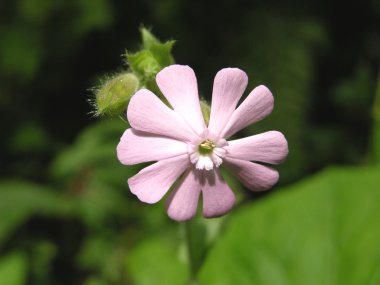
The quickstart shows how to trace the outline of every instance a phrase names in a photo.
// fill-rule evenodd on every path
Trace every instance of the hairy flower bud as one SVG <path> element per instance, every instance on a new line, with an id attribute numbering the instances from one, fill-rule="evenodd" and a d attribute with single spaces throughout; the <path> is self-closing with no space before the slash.
<path id="1" fill-rule="evenodd" d="M 95 100 L 97 109 L 97 115 L 103 115 L 116 116 L 122 114 L 125 110 L 130 99 L 134 93 L 138 90 L 139 86 L 139 80 L 134 74 L 130 73 L 124 73 L 117 75 L 104 83 L 102 87 L 96 92 L 96 96 Z"/>

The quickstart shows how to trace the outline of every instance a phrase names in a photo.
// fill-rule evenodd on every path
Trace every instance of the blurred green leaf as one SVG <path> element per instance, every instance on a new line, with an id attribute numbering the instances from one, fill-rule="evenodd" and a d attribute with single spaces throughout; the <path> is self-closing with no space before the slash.
<path id="1" fill-rule="evenodd" d="M 105 0 L 79 0 L 74 2 L 77 7 L 76 16 L 72 24 L 72 28 L 77 35 L 81 35 L 85 34 L 94 29 L 102 29 L 110 25 L 113 21 L 112 14 L 112 8 L 109 1 Z"/>
<path id="2" fill-rule="evenodd" d="M 27 276 L 27 263 L 25 255 L 19 252 L 14 252 L 5 256 L 0 259 L 0 284 L 9 285 L 21 285 L 26 284 Z"/>
<path id="3" fill-rule="evenodd" d="M 142 242 L 134 248 L 131 251 L 127 256 L 127 267 L 133 282 L 132 284 L 139 285 L 163 284 L 170 285 L 187 284 L 189 273 L 185 260 L 180 258 L 179 241 L 176 234 L 167 234 L 169 235 L 156 236 Z"/>
<path id="4" fill-rule="evenodd" d="M 343 284 L 347 285 L 380 284 L 380 229 L 378 220 L 380 216 L 380 187 L 380 168 L 330 168 L 315 176 L 256 203 L 243 208 L 232 215 L 225 230 L 210 253 L 200 273 L 201 285 L 216 284 L 220 285 L 235 284 L 269 284 L 273 285 L 280 284 L 298 285 L 309 284 Z"/>
<path id="5" fill-rule="evenodd" d="M 32 122 L 28 122 L 20 126 L 20 128 L 15 131 L 12 137 L 9 138 L 9 149 L 15 152 L 31 152 L 40 151 L 45 149 L 49 147 L 50 138 L 46 131 L 37 124 Z"/>
<path id="6" fill-rule="evenodd" d="M 5 76 L 14 77 L 18 80 L 28 80 L 33 78 L 40 65 L 42 57 L 42 48 L 40 36 L 41 36 L 39 32 L 34 32 L 30 26 L 18 25 L 14 25 L 9 27 L 4 26 L 0 26 L 1 41 L 0 42 L 0 70 Z"/>
<path id="7" fill-rule="evenodd" d="M 51 189 L 25 182 L 19 181 L 4 181 L 0 183 L 0 245 L 4 242 L 9 235 L 25 221 L 33 215 L 49 215 L 53 214 L 58 215 L 63 215 L 68 214 L 70 205 L 65 199 Z"/>
<path id="8" fill-rule="evenodd" d="M 91 236 L 85 240 L 78 257 L 78 261 L 82 267 L 88 269 L 95 268 L 99 271 L 101 266 L 104 266 L 103 262 L 105 261 L 106 257 L 111 250 L 112 243 L 109 243 L 109 238 L 105 235 L 100 236 Z"/>
<path id="9" fill-rule="evenodd" d="M 41 24 L 47 21 L 47 20 L 53 13 L 60 1 L 33 0 L 18 0 L 17 3 L 18 8 L 18 12 L 22 19 L 26 20 L 32 24 Z"/>
<path id="10" fill-rule="evenodd" d="M 57 179 L 71 179 L 77 175 L 82 175 L 90 170 L 103 171 L 107 171 L 111 173 L 115 171 L 120 174 L 122 170 L 125 175 L 129 170 L 132 174 L 134 167 L 123 168 L 118 161 L 116 155 L 116 147 L 119 140 L 123 133 L 129 126 L 120 120 L 103 120 L 83 131 L 73 145 L 60 152 L 58 156 L 51 166 L 52 175 Z"/>
<path id="11" fill-rule="evenodd" d="M 51 242 L 46 240 L 44 240 L 37 242 L 33 242 L 32 255 L 32 261 L 29 265 L 32 271 L 37 284 L 42 285 L 48 284 L 50 283 L 48 279 L 49 274 L 51 273 L 51 269 L 53 260 L 57 255 L 57 249 L 56 245 Z"/>
<path id="12" fill-rule="evenodd" d="M 76 206 L 75 210 L 88 226 L 95 228 L 102 228 L 111 217 L 125 217 L 129 212 L 129 202 L 118 189 L 111 187 L 95 178 L 90 178 L 88 182 L 85 182 L 82 189 L 80 189 L 75 201 Z M 125 182 L 125 189 L 127 192 L 127 185 Z"/>
<path id="13" fill-rule="evenodd" d="M 109 284 L 100 279 L 96 277 L 91 277 L 89 278 L 85 281 L 83 285 L 106 285 Z"/>

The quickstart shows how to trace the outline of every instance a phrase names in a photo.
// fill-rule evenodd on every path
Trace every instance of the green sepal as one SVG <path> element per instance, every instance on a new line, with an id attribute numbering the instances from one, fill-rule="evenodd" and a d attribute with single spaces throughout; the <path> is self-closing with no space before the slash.
<path id="1" fill-rule="evenodd" d="M 127 52 L 125 55 L 130 68 L 135 75 L 138 76 L 141 81 L 143 86 L 147 87 L 149 89 L 154 89 L 151 91 L 156 91 L 156 88 L 154 80 L 156 75 L 161 69 L 174 63 L 174 59 L 171 53 L 174 45 L 175 41 L 171 40 L 161 43 L 150 31 L 145 28 L 140 29 L 142 40 L 142 49 L 135 53 L 131 53 Z"/>
<path id="2" fill-rule="evenodd" d="M 206 124 L 207 125 L 209 124 L 211 109 L 211 108 L 207 101 L 201 98 L 200 103 L 202 114 Z"/>
<path id="3" fill-rule="evenodd" d="M 170 65 L 174 63 L 174 59 L 171 53 L 175 42 L 174 40 L 170 40 L 163 43 L 160 42 L 149 30 L 145 28 L 141 28 L 140 31 L 142 39 L 142 44 L 143 50 L 147 50 L 150 51 L 153 56 L 159 64 L 163 67 Z"/>

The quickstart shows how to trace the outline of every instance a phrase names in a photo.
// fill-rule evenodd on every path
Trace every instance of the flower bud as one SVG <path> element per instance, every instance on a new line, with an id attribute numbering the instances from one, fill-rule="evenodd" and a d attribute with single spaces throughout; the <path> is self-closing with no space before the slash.
<path id="1" fill-rule="evenodd" d="M 123 113 L 127 107 L 129 101 L 133 94 L 138 90 L 139 86 L 139 80 L 134 74 L 130 73 L 123 73 L 118 75 L 117 75 L 104 83 L 102 87 L 96 92 L 96 96 L 95 100 L 97 109 L 97 115 L 104 115 L 115 116 L 119 115 Z"/>

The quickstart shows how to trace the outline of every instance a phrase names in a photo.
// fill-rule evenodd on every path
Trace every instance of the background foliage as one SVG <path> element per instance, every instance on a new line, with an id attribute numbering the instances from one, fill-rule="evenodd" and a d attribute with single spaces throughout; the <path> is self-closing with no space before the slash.
<path id="1" fill-rule="evenodd" d="M 232 178 L 228 181 L 235 190 L 244 194 L 242 206 L 223 219 L 193 222 L 205 225 L 205 244 L 199 245 L 209 252 L 197 257 L 202 265 L 198 273 L 199 283 L 206 284 L 380 284 L 379 217 L 379 194 L 380 112 L 380 86 L 375 100 L 380 54 L 380 4 L 374 0 L 351 3 L 344 1 L 234 1 L 222 0 L 217 2 L 164 0 L 157 1 L 85 0 L 17 0 L 0 2 L 0 284 L 14 285 L 31 284 L 81 284 L 86 285 L 145 284 L 186 284 L 189 277 L 185 250 L 178 224 L 168 219 L 161 204 L 152 206 L 140 203 L 128 190 L 126 180 L 139 168 L 120 166 L 115 155 L 115 147 L 127 124 L 117 119 L 107 120 L 92 118 L 88 90 L 105 74 L 112 74 L 122 67 L 121 55 L 127 49 L 133 52 L 139 49 L 139 28 L 142 23 L 152 26 L 159 38 L 177 40 L 173 50 L 176 62 L 191 65 L 196 71 L 202 96 L 210 99 L 213 75 L 222 67 L 237 66 L 246 71 L 250 78 L 250 89 L 259 84 L 266 84 L 275 95 L 275 110 L 270 117 L 246 130 L 244 135 L 275 129 L 282 131 L 289 141 L 290 153 L 287 161 L 279 167 L 281 178 L 279 185 L 269 192 L 260 195 L 248 192 Z"/>

